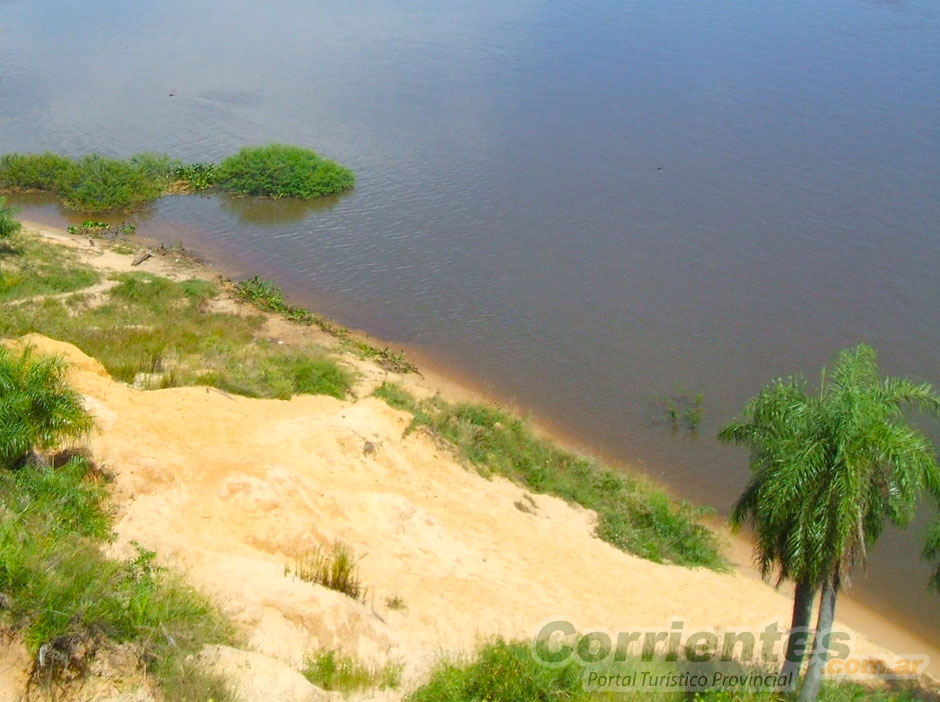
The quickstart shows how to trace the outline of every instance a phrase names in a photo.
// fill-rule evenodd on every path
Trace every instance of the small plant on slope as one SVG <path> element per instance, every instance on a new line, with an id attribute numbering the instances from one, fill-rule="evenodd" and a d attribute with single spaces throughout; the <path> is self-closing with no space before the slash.
<path id="1" fill-rule="evenodd" d="M 350 547 L 341 542 L 335 542 L 331 551 L 319 547 L 312 552 L 298 559 L 293 568 L 294 575 L 307 582 L 321 585 L 344 594 L 356 600 L 361 599 L 365 592 L 360 583 L 357 562 Z"/>
<path id="2" fill-rule="evenodd" d="M 32 452 L 52 449 L 65 440 L 80 438 L 92 428 L 92 421 L 82 404 L 81 396 L 66 383 L 67 366 L 61 358 L 49 356 L 36 357 L 29 346 L 17 354 L 0 346 L 0 467 L 13 468 L 20 466 Z"/>

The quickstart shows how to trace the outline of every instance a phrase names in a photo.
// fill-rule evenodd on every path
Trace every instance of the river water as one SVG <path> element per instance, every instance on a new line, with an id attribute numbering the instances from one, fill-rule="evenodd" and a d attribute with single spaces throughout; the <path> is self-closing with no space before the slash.
<path id="1" fill-rule="evenodd" d="M 216 160 L 246 144 L 280 141 L 311 146 L 355 169 L 359 183 L 352 194 L 312 204 L 213 197 L 168 197 L 135 219 L 142 233 L 195 245 L 232 271 L 276 277 L 294 299 L 384 339 L 421 351 L 582 440 L 585 446 L 641 467 L 681 495 L 727 510 L 748 476 L 743 452 L 717 446 L 714 432 L 771 376 L 801 371 L 812 377 L 839 347 L 866 340 L 880 351 L 884 370 L 940 381 L 940 7 L 932 0 L 729 1 L 522 0 L 194 2 L 0 0 L 0 151 L 102 152 L 118 156 L 157 149 L 187 160 Z M 940 597 L 927 594 L 916 529 L 885 535 L 853 589 L 857 598 L 935 643 L 940 643 Z M 681 386 L 705 393 L 705 417 L 698 432 L 674 431 L 664 419 L 659 399 Z M 60 223 L 66 215 L 42 199 L 20 200 L 27 216 Z"/>

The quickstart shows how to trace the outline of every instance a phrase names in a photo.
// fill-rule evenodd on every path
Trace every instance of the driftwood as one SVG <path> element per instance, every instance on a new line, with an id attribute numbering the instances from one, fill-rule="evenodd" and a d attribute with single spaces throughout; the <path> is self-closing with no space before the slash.
<path id="1" fill-rule="evenodd" d="M 146 260 L 152 257 L 152 253 L 147 250 L 142 249 L 137 252 L 134 258 L 131 265 L 134 266 L 138 266 Z"/>

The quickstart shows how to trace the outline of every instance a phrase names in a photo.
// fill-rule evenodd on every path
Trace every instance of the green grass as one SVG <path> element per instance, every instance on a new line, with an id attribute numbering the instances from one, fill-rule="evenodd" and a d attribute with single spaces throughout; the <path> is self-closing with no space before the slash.
<path id="1" fill-rule="evenodd" d="M 243 148 L 238 153 L 223 160 L 213 174 L 214 182 L 220 189 L 240 194 L 310 199 L 351 189 L 356 181 L 353 172 L 309 149 L 279 144 L 269 144 L 264 146 Z"/>
<path id="2" fill-rule="evenodd" d="M 357 562 L 351 549 L 345 544 L 337 542 L 328 550 L 320 547 L 298 559 L 294 565 L 293 574 L 306 582 L 318 584 L 346 595 L 355 600 L 360 600 L 366 592 L 360 583 Z"/>
<path id="3" fill-rule="evenodd" d="M 324 690 L 335 691 L 345 694 L 362 690 L 377 689 L 397 689 L 401 683 L 402 665 L 389 663 L 383 666 L 371 665 L 363 662 L 357 658 L 342 655 L 336 651 L 328 650 L 319 653 L 305 661 L 304 674 L 308 681 Z"/>
<path id="4" fill-rule="evenodd" d="M 144 273 L 117 275 L 117 285 L 94 300 L 80 293 L 64 299 L 46 299 L 7 307 L 0 316 L 0 336 L 16 337 L 31 331 L 72 343 L 101 362 L 115 379 L 152 388 L 204 385 L 251 397 L 286 399 L 298 393 L 331 395 L 340 399 L 347 396 L 355 378 L 317 348 L 288 349 L 256 337 L 265 319 L 260 315 L 242 315 L 212 310 L 212 300 L 220 293 L 215 283 L 199 280 L 178 282 Z M 34 276 L 32 286 L 44 284 L 44 275 Z M 70 268 L 76 276 L 79 267 Z"/>
<path id="5" fill-rule="evenodd" d="M 218 165 L 202 162 L 187 164 L 163 154 L 144 152 L 124 161 L 93 153 L 74 160 L 53 153 L 33 154 L 10 153 L 0 157 L 0 190 L 17 191 L 41 190 L 55 193 L 68 208 L 85 213 L 113 213 L 139 210 L 165 194 L 203 191 L 212 187 L 236 193 L 307 199 L 351 189 L 355 179 L 351 171 L 307 149 L 277 144 L 243 149 Z"/>
<path id="6" fill-rule="evenodd" d="M 0 590 L 6 599 L 1 618 L 5 625 L 21 632 L 25 644 L 35 656 L 42 648 L 44 665 L 36 665 L 34 682 L 50 683 L 82 676 L 86 663 L 105 642 L 134 643 L 149 672 L 161 686 L 168 700 L 189 700 L 192 687 L 215 691 L 217 700 L 226 699 L 220 680 L 193 667 L 186 657 L 210 643 L 232 643 L 232 629 L 206 598 L 188 586 L 177 576 L 155 565 L 153 553 L 138 548 L 137 557 L 123 562 L 104 557 L 99 545 L 111 535 L 110 520 L 106 507 L 107 478 L 83 457 L 73 457 L 60 467 L 29 466 L 0 473 Z"/>
<path id="7" fill-rule="evenodd" d="M 111 532 L 110 518 L 103 506 L 107 493 L 108 476 L 95 469 L 91 463 L 80 456 L 76 456 L 59 466 L 31 466 L 16 470 L 0 470 L 0 497 L 5 505 L 18 504 L 39 514 L 56 516 L 46 525 L 51 536 L 75 534 L 99 540 L 109 539 Z"/>
<path id="8" fill-rule="evenodd" d="M 236 283 L 236 292 L 241 299 L 254 305 L 260 309 L 278 314 L 291 321 L 307 325 L 323 326 L 327 323 L 325 319 L 301 307 L 288 303 L 285 298 L 281 289 L 271 281 L 256 275 Z"/>
<path id="9" fill-rule="evenodd" d="M 76 254 L 64 248 L 44 245 L 36 240 L 17 237 L 6 251 L 0 254 L 0 303 L 42 295 L 60 294 L 82 289 L 99 282 L 100 278 L 95 270 L 78 262 Z"/>
<path id="10" fill-rule="evenodd" d="M 450 404 L 437 398 L 418 402 L 399 386 L 385 383 L 374 393 L 395 408 L 412 412 L 414 419 L 409 430 L 423 425 L 452 444 L 460 454 L 479 470 L 511 479 L 538 493 L 551 494 L 596 511 L 598 515 L 597 536 L 618 548 L 657 562 L 668 562 L 686 566 L 702 566 L 725 570 L 729 564 L 720 556 L 717 538 L 700 520 L 710 511 L 684 502 L 675 504 L 662 489 L 643 479 L 607 469 L 587 458 L 562 449 L 552 442 L 537 436 L 523 420 L 497 408 L 469 403 Z"/>
<path id="11" fill-rule="evenodd" d="M 558 668 L 545 667 L 534 660 L 527 642 L 512 642 L 496 639 L 485 644 L 471 660 L 442 660 L 431 675 L 429 681 L 406 698 L 410 702 L 547 702 L 551 700 L 563 700 L 567 702 L 595 702 L 608 701 L 629 702 L 653 699 L 663 702 L 773 702 L 788 699 L 780 693 L 712 690 L 703 692 L 626 690 L 615 692 L 584 691 L 582 682 L 585 669 L 574 663 Z M 908 687 L 892 690 L 873 690 L 856 684 L 842 683 L 825 683 L 819 698 L 821 702 L 851 702 L 864 700 L 875 702 L 913 702 L 937 697 L 924 690 Z M 646 663 L 629 659 L 604 671 L 625 674 L 637 669 L 652 671 L 656 674 L 681 673 L 680 664 L 656 660 Z"/>

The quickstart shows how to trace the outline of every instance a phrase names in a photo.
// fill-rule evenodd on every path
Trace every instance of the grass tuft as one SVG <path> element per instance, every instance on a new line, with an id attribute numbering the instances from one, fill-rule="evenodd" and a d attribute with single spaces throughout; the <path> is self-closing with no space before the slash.
<path id="1" fill-rule="evenodd" d="M 360 583 L 357 562 L 350 547 L 341 542 L 335 542 L 330 550 L 319 547 L 312 552 L 297 559 L 292 572 L 297 577 L 307 582 L 321 585 L 338 592 L 345 594 L 355 600 L 359 600 L 366 594 Z"/>
<path id="2" fill-rule="evenodd" d="M 725 570 L 729 564 L 720 556 L 717 538 L 701 521 L 708 509 L 681 502 L 675 505 L 662 489 L 643 479 L 607 469 L 587 458 L 562 449 L 552 442 L 537 436 L 523 420 L 497 408 L 467 403 L 450 404 L 438 398 L 419 402 L 398 385 L 384 383 L 374 393 L 393 407 L 410 412 L 414 417 L 410 429 L 426 427 L 453 445 L 459 454 L 480 470 L 512 479 L 537 493 L 551 494 L 596 511 L 598 515 L 597 536 L 618 548 L 654 561 Z"/>
<path id="3" fill-rule="evenodd" d="M 333 650 L 321 652 L 306 660 L 303 674 L 311 683 L 327 691 L 337 691 L 343 694 L 370 689 L 397 689 L 401 683 L 402 665 L 389 663 L 383 666 L 371 665 L 363 662 L 357 658 L 343 655 Z"/>
<path id="4" fill-rule="evenodd" d="M 385 601 L 386 605 L 390 610 L 397 611 L 404 611 L 407 609 L 407 605 L 402 597 L 398 595 L 387 596 Z"/>

